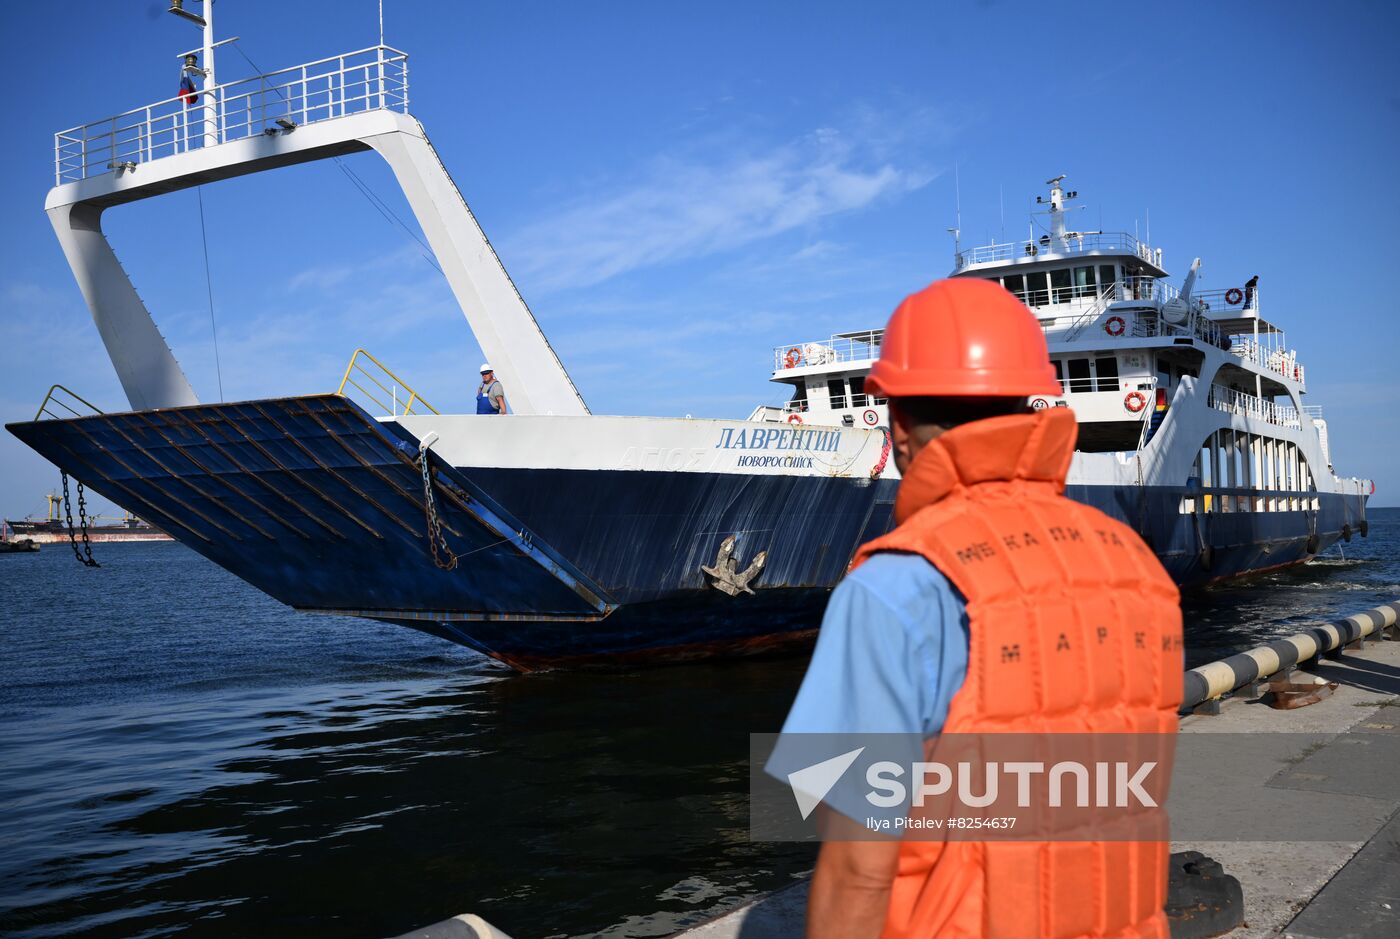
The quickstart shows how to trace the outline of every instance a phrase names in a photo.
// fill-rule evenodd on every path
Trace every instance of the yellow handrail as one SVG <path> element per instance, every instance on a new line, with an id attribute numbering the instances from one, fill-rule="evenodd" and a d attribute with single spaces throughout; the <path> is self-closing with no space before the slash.
<path id="1" fill-rule="evenodd" d="M 59 414 L 49 409 L 50 403 L 67 411 L 74 417 L 91 416 L 82 414 L 66 402 L 55 397 L 55 391 L 61 391 L 76 401 L 90 409 L 93 414 L 103 414 L 101 410 L 71 390 L 60 384 L 53 384 L 44 398 L 36 414 L 35 421 L 41 420 L 46 413 L 51 419 L 67 419 L 66 415 Z"/>
<path id="2" fill-rule="evenodd" d="M 435 414 L 441 413 L 363 348 L 357 348 L 353 354 L 336 393 L 345 397 L 346 386 L 350 385 L 357 389 L 380 409 L 391 414 L 412 414 L 415 402 Z M 395 391 L 388 387 L 359 362 L 361 355 L 370 362 L 396 386 Z M 357 374 L 377 386 L 389 400 L 388 405 L 374 392 L 361 385 L 353 376 Z M 410 395 L 400 411 L 397 406 L 398 388 Z"/>

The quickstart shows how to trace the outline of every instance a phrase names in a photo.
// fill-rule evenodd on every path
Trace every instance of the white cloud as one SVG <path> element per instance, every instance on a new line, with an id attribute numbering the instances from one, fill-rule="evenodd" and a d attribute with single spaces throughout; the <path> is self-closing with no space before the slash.
<path id="1" fill-rule="evenodd" d="M 731 135 L 713 137 L 691 145 L 685 153 L 660 155 L 629 177 L 634 180 L 577 200 L 515 233 L 506 252 L 534 289 L 547 290 L 588 286 L 640 268 L 729 251 L 755 241 L 818 222 L 833 215 L 858 210 L 925 186 L 936 174 L 918 165 L 899 165 L 888 157 L 890 134 L 869 133 L 872 117 L 862 114 L 856 135 L 825 127 L 799 138 L 761 150 L 737 146 Z"/>

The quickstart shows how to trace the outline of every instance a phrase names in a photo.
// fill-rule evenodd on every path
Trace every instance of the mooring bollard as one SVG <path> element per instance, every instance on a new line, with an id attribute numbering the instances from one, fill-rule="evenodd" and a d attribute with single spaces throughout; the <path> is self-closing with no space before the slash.
<path id="1" fill-rule="evenodd" d="M 1351 645 L 1372 636 L 1379 640 L 1387 629 L 1394 630 L 1400 617 L 1400 601 L 1393 601 L 1375 608 L 1289 636 L 1187 671 L 1181 711 L 1185 712 L 1218 713 L 1218 701 L 1221 696 L 1281 671 L 1288 671 L 1298 664 L 1319 655 Z"/>

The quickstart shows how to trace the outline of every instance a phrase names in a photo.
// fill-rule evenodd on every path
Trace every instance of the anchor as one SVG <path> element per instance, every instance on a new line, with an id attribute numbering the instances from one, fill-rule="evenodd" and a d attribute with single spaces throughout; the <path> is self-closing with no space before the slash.
<path id="1" fill-rule="evenodd" d="M 701 570 L 712 578 L 711 585 L 730 596 L 737 596 L 742 592 L 752 595 L 756 592 L 748 585 L 762 570 L 766 563 L 767 551 L 759 551 L 745 570 L 737 571 L 738 564 L 735 557 L 736 535 L 729 535 L 721 544 L 713 567 L 702 565 Z"/>

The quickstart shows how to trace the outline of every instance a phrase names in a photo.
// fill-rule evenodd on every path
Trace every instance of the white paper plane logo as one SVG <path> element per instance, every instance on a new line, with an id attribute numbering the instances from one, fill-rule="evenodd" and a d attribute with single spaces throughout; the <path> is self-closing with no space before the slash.
<path id="1" fill-rule="evenodd" d="M 807 819 L 866 747 L 861 747 L 791 773 L 787 777 L 803 820 Z"/>

